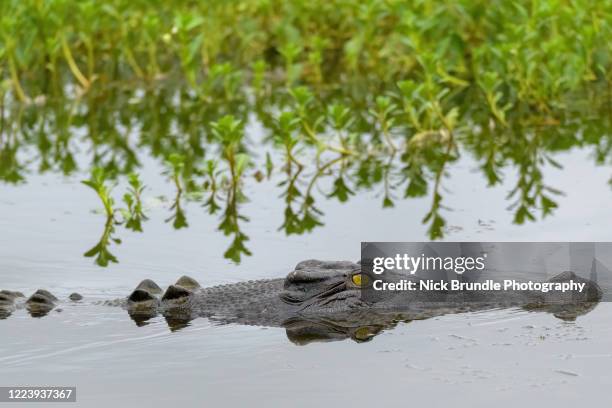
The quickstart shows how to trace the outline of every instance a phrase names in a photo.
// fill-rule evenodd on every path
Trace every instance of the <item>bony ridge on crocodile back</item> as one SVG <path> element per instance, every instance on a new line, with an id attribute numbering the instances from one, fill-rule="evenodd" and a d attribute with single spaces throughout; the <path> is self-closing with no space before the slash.
<path id="1" fill-rule="evenodd" d="M 143 325 L 154 316 L 162 314 L 173 331 L 185 327 L 193 318 L 204 317 L 219 323 L 232 323 L 263 326 L 284 327 L 290 340 L 298 344 L 314 341 L 327 341 L 351 338 L 357 341 L 369 340 L 384 329 L 392 328 L 400 321 L 408 321 L 446 314 L 497 307 L 521 307 L 527 310 L 549 312 L 562 319 L 571 320 L 592 310 L 602 297 L 602 292 L 597 283 L 580 277 L 572 272 L 561 273 L 549 281 L 562 282 L 571 280 L 587 284 L 584 292 L 560 295 L 525 292 L 508 294 L 483 292 L 473 293 L 471 299 L 464 294 L 423 293 L 398 296 L 386 296 L 365 300 L 361 290 L 370 277 L 363 272 L 360 264 L 347 261 L 330 261 L 308 260 L 299 263 L 285 278 L 249 281 L 203 288 L 192 278 L 184 276 L 164 291 L 150 279 L 143 280 L 127 298 L 104 302 L 104 304 L 124 307 L 137 325 Z M 0 291 L 0 318 L 7 318 L 16 308 L 25 307 L 35 317 L 43 316 L 58 305 L 59 300 L 48 291 L 39 290 L 27 299 L 20 292 Z M 83 304 L 81 295 L 71 294 L 70 299 Z M 388 279 L 397 279 L 392 274 Z"/>

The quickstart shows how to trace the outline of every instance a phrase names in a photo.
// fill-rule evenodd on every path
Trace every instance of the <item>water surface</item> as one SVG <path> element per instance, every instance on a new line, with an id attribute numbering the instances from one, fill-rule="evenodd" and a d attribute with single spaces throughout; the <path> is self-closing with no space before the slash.
<path id="1" fill-rule="evenodd" d="M 183 329 L 173 332 L 161 316 L 138 328 L 123 310 L 88 302 L 125 296 L 142 278 L 152 278 L 164 287 L 185 273 L 208 285 L 268 277 L 283 277 L 298 261 L 309 258 L 357 260 L 361 241 L 400 241 L 423 240 L 427 230 L 420 220 L 430 204 L 428 197 L 397 201 L 395 207 L 381 209 L 381 196 L 375 190 L 356 195 L 346 203 L 324 199 L 319 202 L 326 224 L 304 235 L 286 235 L 282 229 L 284 202 L 268 198 L 282 194 L 276 180 L 247 184 L 248 201 L 241 209 L 250 220 L 244 227 L 252 254 L 237 264 L 223 257 L 228 239 L 216 230 L 218 219 L 202 210 L 200 202 L 185 202 L 189 228 L 175 230 L 167 221 L 170 203 L 154 198 L 160 195 L 172 196 L 172 189 L 159 173 L 164 169 L 148 158 L 141 173 L 148 186 L 145 195 L 149 219 L 142 234 L 120 228 L 121 244 L 113 247 L 120 262 L 103 269 L 82 254 L 96 241 L 104 225 L 104 216 L 91 210 L 100 207 L 94 194 L 78 182 L 86 173 L 65 177 L 55 174 L 31 175 L 23 186 L 0 185 L 0 279 L 3 288 L 32 292 L 41 286 L 64 298 L 74 290 L 86 296 L 82 304 L 68 304 L 42 318 L 32 318 L 23 310 L 0 322 L 3 341 L 0 345 L 0 382 L 4 385 L 77 385 L 79 403 L 90 407 L 146 402 L 152 406 L 199 401 L 206 405 L 310 406 L 317 403 L 368 406 L 381 402 L 453 404 L 460 398 L 463 404 L 475 406 L 530 404 L 535 400 L 548 406 L 569 406 L 605 400 L 612 354 L 609 347 L 612 308 L 606 303 L 574 322 L 564 322 L 548 314 L 511 309 L 452 315 L 397 325 L 363 344 L 348 340 L 299 346 L 288 340 L 284 329 L 214 324 L 205 319 L 196 319 Z M 508 210 L 506 196 L 513 182 L 511 168 L 504 184 L 488 189 L 469 154 L 452 165 L 444 185 L 453 209 L 447 213 L 446 240 L 517 240 L 550 241 L 611 240 L 608 204 L 612 193 L 606 186 L 610 168 L 595 166 L 591 152 L 583 149 L 555 155 L 564 165 L 563 171 L 549 165 L 544 172 L 547 183 L 564 192 L 554 217 L 519 226 L 512 223 L 514 211 Z M 328 180 L 318 193 L 321 198 L 330 184 Z"/>

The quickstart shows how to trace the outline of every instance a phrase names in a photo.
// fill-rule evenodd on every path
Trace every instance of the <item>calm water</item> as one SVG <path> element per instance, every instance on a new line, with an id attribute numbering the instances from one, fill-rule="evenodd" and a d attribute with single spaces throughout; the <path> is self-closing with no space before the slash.
<path id="1" fill-rule="evenodd" d="M 199 402 L 205 406 L 348 404 L 365 407 L 380 403 L 461 404 L 467 406 L 514 406 L 520 404 L 563 407 L 606 401 L 610 382 L 612 306 L 603 304 L 571 324 L 548 315 L 509 309 L 449 316 L 401 324 L 360 345 L 350 340 L 297 346 L 288 340 L 284 329 L 220 325 L 199 318 L 180 331 L 171 332 L 161 316 L 145 327 L 137 327 L 122 309 L 84 304 L 64 306 L 43 318 L 33 319 L 23 310 L 0 322 L 0 385 L 77 385 L 79 406 L 105 406 L 131 403 L 150 406 Z M 279 176 L 244 186 L 249 201 L 241 205 L 241 212 L 251 220 L 242 225 L 251 254 L 237 264 L 222 256 L 231 239 L 218 232 L 219 215 L 208 215 L 199 202 L 183 202 L 190 227 L 176 230 L 164 220 L 171 216 L 170 201 L 158 198 L 175 195 L 156 160 L 144 159 L 141 175 L 148 187 L 143 196 L 149 218 L 141 234 L 118 228 L 116 235 L 123 243 L 111 246 L 120 263 L 101 268 L 83 255 L 102 235 L 105 217 L 91 210 L 101 207 L 94 193 L 79 183 L 86 173 L 63 177 L 57 174 L 29 175 L 26 184 L 15 186 L 0 183 L 0 288 L 29 292 L 46 287 L 62 299 L 75 290 L 91 300 L 125 297 L 142 278 L 151 278 L 164 287 L 186 273 L 205 286 L 268 277 L 284 277 L 298 261 L 310 258 L 357 260 L 360 254 L 360 241 L 420 241 L 426 239 L 426 227 L 421 222 L 431 203 L 429 197 L 395 201 L 394 208 L 381 209 L 382 195 L 377 189 L 358 193 L 345 203 L 323 199 L 334 179 L 323 179 L 316 191 L 324 225 L 307 234 L 286 236 L 282 230 L 284 206 Z M 506 197 L 518 177 L 512 167 L 505 169 L 504 183 L 487 189 L 474 159 L 467 155 L 449 166 L 443 187 L 448 210 L 446 240 L 511 241 L 612 241 L 610 167 L 596 167 L 590 151 L 585 149 L 553 154 L 565 169 L 544 166 L 545 183 L 563 192 L 554 216 L 517 227 Z"/>

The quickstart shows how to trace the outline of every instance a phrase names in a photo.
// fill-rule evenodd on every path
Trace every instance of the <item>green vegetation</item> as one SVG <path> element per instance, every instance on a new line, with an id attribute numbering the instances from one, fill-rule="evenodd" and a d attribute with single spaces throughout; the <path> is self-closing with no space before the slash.
<path id="1" fill-rule="evenodd" d="M 5 0 L 0 5 L 2 45 L 0 51 L 2 74 L 16 99 L 23 101 L 40 96 L 69 95 L 118 82 L 130 88 L 155 83 L 172 77 L 203 98 L 211 98 L 211 91 L 220 91 L 230 97 L 246 83 L 261 91 L 268 87 L 270 81 L 290 87 L 305 82 L 322 93 L 347 88 L 364 92 L 373 100 L 381 91 L 407 79 L 418 80 L 429 99 L 440 92 L 458 94 L 473 86 L 486 102 L 492 116 L 505 123 L 507 112 L 523 104 L 545 111 L 562 104 L 562 97 L 586 82 L 609 77 L 611 24 L 612 7 L 609 2 L 550 0 L 520 0 L 503 2 L 469 1 L 334 0 L 325 2 L 266 0 L 227 1 L 213 0 L 204 2 L 147 0 L 74 1 L 58 0 Z M 65 88 L 68 83 L 78 86 L 80 91 Z"/>
<path id="2" fill-rule="evenodd" d="M 123 211 L 123 215 L 125 219 L 126 228 L 130 229 L 134 231 L 142 232 L 142 222 L 148 220 L 144 212 L 142 201 L 142 194 L 145 188 L 137 174 L 131 172 L 128 176 L 129 189 L 127 193 L 124 194 L 123 199 L 124 203 L 128 206 Z"/>
<path id="3" fill-rule="evenodd" d="M 142 182 L 134 175 L 127 176 L 130 190 L 123 198 L 122 220 L 117 221 L 108 184 L 137 171 L 144 155 L 151 155 L 166 167 L 166 176 L 177 190 L 168 220 L 176 230 L 189 226 L 182 201 L 200 201 L 210 214 L 220 214 L 219 230 L 233 241 L 225 255 L 236 262 L 249 253 L 240 225 L 249 221 L 241 212 L 246 184 L 279 176 L 285 208 L 282 230 L 289 234 L 304 234 L 323 224 L 323 214 L 315 202 L 323 180 L 326 198 L 345 202 L 363 190 L 376 190 L 382 197 L 382 208 L 393 207 L 398 199 L 429 196 L 432 204 L 427 214 L 417 214 L 428 225 L 430 239 L 442 238 L 446 229 L 444 190 L 448 167 L 463 154 L 475 156 L 489 185 L 500 184 L 507 166 L 519 170 L 515 189 L 509 195 L 518 225 L 553 213 L 559 191 L 545 182 L 541 173 L 544 165 L 562 166 L 553 159 L 554 153 L 576 147 L 593 149 L 598 164 L 610 163 L 611 137 L 612 2 L 583 0 L 458 1 L 336 0 L 321 2 L 266 0 L 237 1 L 83 0 L 3 0 L 0 8 L 0 181 L 20 184 L 31 167 L 70 175 L 78 171 L 76 144 L 86 147 L 93 174 L 86 184 L 98 193 L 109 221 L 98 249 L 89 251 L 105 264 L 116 259 L 106 250 L 118 221 L 133 231 L 143 231 Z M 34 160 L 18 153 L 32 146 L 38 151 Z M 255 124 L 263 129 L 264 136 L 249 134 Z"/>
<path id="4" fill-rule="evenodd" d="M 123 200 L 127 208 L 114 209 L 114 200 L 111 194 L 115 184 L 110 184 L 108 180 L 109 176 L 102 167 L 94 167 L 91 174 L 90 179 L 81 181 L 85 185 L 89 187 L 95 191 L 103 205 L 106 218 L 106 222 L 104 227 L 104 231 L 98 243 L 83 255 L 87 257 L 96 257 L 95 262 L 102 267 L 108 266 L 109 262 L 117 263 L 118 259 L 111 253 L 109 248 L 112 243 L 121 244 L 121 240 L 113 236 L 115 233 L 115 226 L 125 224 L 125 227 L 134 231 L 142 232 L 142 221 L 148 219 L 144 213 L 141 197 L 145 187 L 140 180 L 138 175 L 134 173 L 128 174 L 128 181 L 129 187 L 127 192 L 123 195 Z M 118 213 L 122 215 L 124 219 L 118 218 Z"/>
<path id="5" fill-rule="evenodd" d="M 35 100 L 39 96 L 77 96 L 93 87 L 100 88 L 119 83 L 125 89 L 157 85 L 158 81 L 177 80 L 179 86 L 206 99 L 219 92 L 231 98 L 247 84 L 261 92 L 270 88 L 271 83 L 291 87 L 298 83 L 309 84 L 321 94 L 347 89 L 371 100 L 409 78 L 421 84 L 421 97 L 442 102 L 442 108 L 471 93 L 477 93 L 498 121 L 506 124 L 508 113 L 522 105 L 543 112 L 562 105 L 564 96 L 588 82 L 610 78 L 611 7 L 610 2 L 549 0 L 495 2 L 469 1 L 334 0 L 325 2 L 266 0 L 229 1 L 213 0 L 204 2 L 147 0 L 126 1 L 6 0 L 0 4 L 0 39 L 0 63 L 5 91 L 10 89 L 12 97 L 23 102 Z"/>

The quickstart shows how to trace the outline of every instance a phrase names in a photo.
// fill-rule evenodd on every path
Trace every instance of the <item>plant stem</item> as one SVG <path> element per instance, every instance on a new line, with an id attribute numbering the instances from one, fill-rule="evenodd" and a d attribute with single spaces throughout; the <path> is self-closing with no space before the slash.
<path id="1" fill-rule="evenodd" d="M 9 53 L 8 59 L 10 72 L 11 76 L 11 80 L 18 100 L 23 103 L 26 103 L 29 99 L 21 86 L 19 79 L 15 62 L 12 53 Z"/>
<path id="2" fill-rule="evenodd" d="M 90 85 L 90 81 L 85 77 L 78 67 L 75 61 L 68 45 L 66 39 L 65 35 L 62 35 L 61 41 L 62 45 L 62 49 L 70 69 L 72 73 L 80 84 L 84 89 L 88 89 Z"/>

